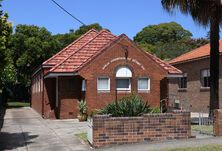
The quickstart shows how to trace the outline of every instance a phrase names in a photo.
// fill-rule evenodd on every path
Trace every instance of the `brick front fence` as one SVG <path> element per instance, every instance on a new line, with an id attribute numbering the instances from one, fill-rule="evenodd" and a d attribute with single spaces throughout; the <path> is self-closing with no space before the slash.
<path id="1" fill-rule="evenodd" d="M 215 136 L 222 136 L 222 109 L 217 109 L 219 110 L 215 110 L 214 113 L 214 121 L 213 128 L 213 132 Z"/>
<path id="2" fill-rule="evenodd" d="M 175 111 L 171 113 L 147 114 L 140 117 L 112 117 L 108 115 L 97 115 L 93 117 L 91 131 L 92 129 L 92 133 L 90 133 L 92 146 L 96 147 L 100 147 L 108 145 L 117 144 L 123 144 L 140 142 L 147 141 L 169 140 L 176 139 L 186 139 L 191 137 L 190 113 L 185 111 Z"/>

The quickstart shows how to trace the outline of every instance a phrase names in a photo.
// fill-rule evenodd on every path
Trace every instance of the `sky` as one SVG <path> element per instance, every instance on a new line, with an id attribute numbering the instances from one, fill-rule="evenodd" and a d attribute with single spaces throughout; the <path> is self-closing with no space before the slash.
<path id="1" fill-rule="evenodd" d="M 169 14 L 162 8 L 161 4 L 161 0 L 111 0 L 107 1 L 103 0 L 54 0 L 61 5 L 72 14 L 86 24 L 99 23 L 103 27 L 109 29 L 113 33 L 117 35 L 124 33 L 132 38 L 140 31 L 146 26 L 151 25 L 157 24 L 161 23 L 174 21 L 180 24 L 186 29 L 192 33 L 194 38 L 206 37 L 209 28 L 205 28 L 200 26 L 195 23 L 190 16 L 184 15 L 179 12 L 173 14 Z M 64 12 L 50 0 L 4 0 L 2 3 L 4 12 L 7 12 L 9 15 L 9 19 L 13 24 L 14 27 L 19 24 L 35 25 L 47 28 L 52 34 L 63 33 L 69 32 L 70 29 L 77 29 L 82 25 L 76 21 Z"/>

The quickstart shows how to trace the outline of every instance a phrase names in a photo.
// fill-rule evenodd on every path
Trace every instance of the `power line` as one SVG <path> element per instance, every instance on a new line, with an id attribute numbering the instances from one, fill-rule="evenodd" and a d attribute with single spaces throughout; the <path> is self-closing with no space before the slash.
<path id="1" fill-rule="evenodd" d="M 82 21 L 73 15 L 69 12 L 63 7 L 54 0 L 50 0 L 55 4 L 61 9 L 75 20 L 77 21 L 84 26 L 86 26 L 86 24 Z M 128 46 L 126 46 L 117 42 L 117 41 L 109 39 L 110 40 L 115 43 L 121 46 L 124 51 L 126 58 L 128 57 Z M 102 35 L 104 38 L 108 38 L 106 37 Z"/>
<path id="2" fill-rule="evenodd" d="M 77 21 L 84 26 L 86 26 L 86 24 L 76 17 L 70 13 L 63 7 L 54 0 L 50 0 L 55 4 L 61 9 L 75 20 Z"/>

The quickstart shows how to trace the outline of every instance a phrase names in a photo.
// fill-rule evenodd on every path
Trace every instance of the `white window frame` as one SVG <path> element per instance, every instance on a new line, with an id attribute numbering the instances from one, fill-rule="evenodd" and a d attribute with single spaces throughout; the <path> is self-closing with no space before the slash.
<path id="1" fill-rule="evenodd" d="M 210 86 L 204 86 L 204 79 L 205 77 L 209 78 L 208 80 L 209 80 L 208 82 L 210 82 L 210 75 L 210 69 L 208 68 L 204 68 L 206 69 L 201 69 L 200 72 L 200 80 L 201 88 L 210 88 Z M 207 72 L 207 76 L 204 76 L 203 73 L 204 71 Z"/>
<path id="2" fill-rule="evenodd" d="M 187 73 L 184 73 L 182 77 L 179 77 L 178 81 L 179 79 L 178 84 L 178 88 L 181 89 L 187 89 L 188 85 Z M 184 83 L 182 85 L 182 82 L 185 82 L 181 80 L 184 78 L 186 78 L 186 87 L 182 87 L 182 86 Z"/>
<path id="3" fill-rule="evenodd" d="M 137 80 L 137 85 L 138 91 L 150 91 L 150 78 L 148 77 L 139 77 Z M 141 79 L 147 79 L 148 84 L 148 88 L 146 89 L 140 89 L 139 86 L 139 80 Z"/>
<path id="4" fill-rule="evenodd" d="M 98 77 L 97 80 L 97 91 L 110 91 L 110 78 L 105 76 L 100 76 L 102 77 Z M 99 89 L 98 85 L 99 87 L 99 79 L 101 78 L 107 78 L 108 80 L 108 88 L 106 89 Z"/>
<path id="5" fill-rule="evenodd" d="M 86 91 L 86 80 L 83 79 L 82 82 L 82 90 L 83 92 Z"/>
<path id="6" fill-rule="evenodd" d="M 131 91 L 131 78 L 116 78 L 116 90 L 119 91 Z M 117 88 L 117 80 L 120 79 L 125 79 L 129 80 L 129 87 L 127 88 Z"/>

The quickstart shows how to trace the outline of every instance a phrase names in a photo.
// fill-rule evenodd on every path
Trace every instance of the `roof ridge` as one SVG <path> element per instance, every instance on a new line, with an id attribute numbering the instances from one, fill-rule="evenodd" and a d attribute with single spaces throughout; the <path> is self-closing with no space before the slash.
<path id="1" fill-rule="evenodd" d="M 66 58 L 56 65 L 51 69 L 50 68 L 50 73 L 52 71 L 63 63 L 76 53 L 78 52 L 84 47 L 91 42 L 96 38 L 102 33 L 105 32 L 109 32 L 106 30 L 101 30 L 96 36 L 86 43 L 81 47 L 75 51 L 70 55 Z"/>
<path id="2" fill-rule="evenodd" d="M 99 32 L 93 28 L 91 29 L 84 34 L 82 35 L 71 43 L 71 44 L 68 45 L 60 51 L 48 59 L 42 63 L 43 65 L 52 59 L 59 55 L 70 47 L 75 44 L 83 38 L 88 34 L 91 32 L 93 32 L 93 31 L 97 33 L 98 35 Z"/>

